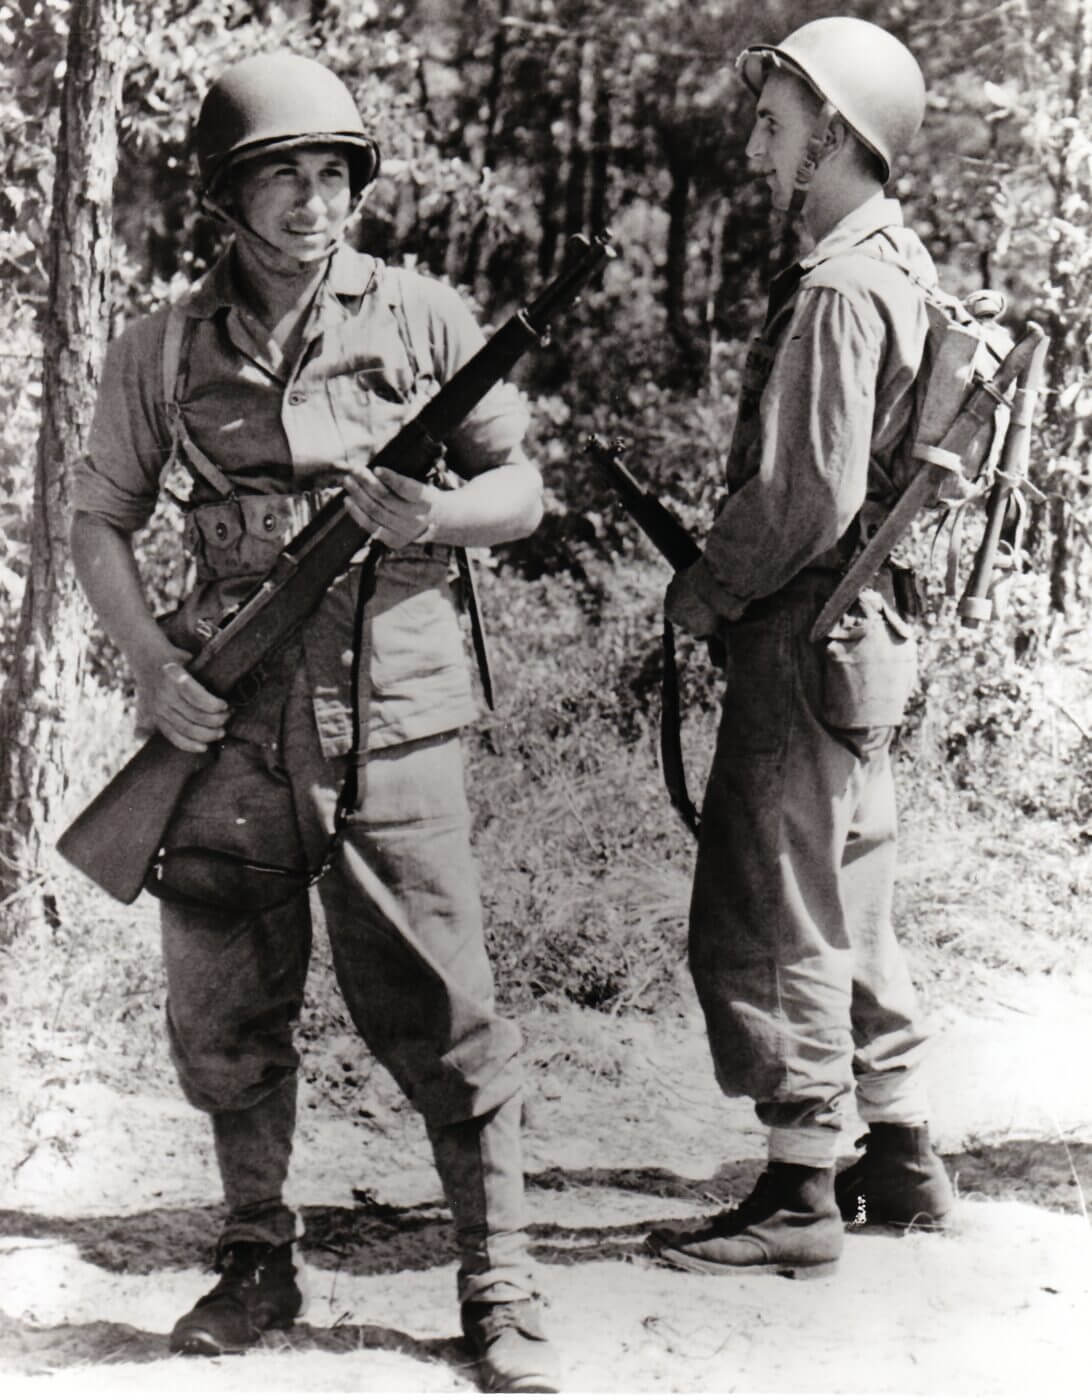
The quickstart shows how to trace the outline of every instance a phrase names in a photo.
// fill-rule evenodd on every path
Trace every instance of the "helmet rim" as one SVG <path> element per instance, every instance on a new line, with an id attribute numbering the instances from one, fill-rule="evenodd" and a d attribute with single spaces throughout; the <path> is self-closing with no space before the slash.
<path id="1" fill-rule="evenodd" d="M 311 147 L 325 147 L 343 150 L 349 159 L 354 197 L 358 197 L 375 178 L 380 164 L 379 147 L 373 139 L 344 132 L 326 132 L 260 139 L 239 146 L 226 153 L 217 161 L 209 163 L 206 174 L 202 181 L 202 196 L 211 197 L 229 174 L 241 165 L 278 151 Z M 352 178 L 354 162 L 358 168 L 357 178 Z M 367 164 L 361 168 L 361 158 L 366 158 Z"/>
<path id="2" fill-rule="evenodd" d="M 829 102 L 853 133 L 882 163 L 884 182 L 890 177 L 893 162 L 921 127 L 925 106 L 925 86 L 919 65 L 910 50 L 881 26 L 852 17 L 829 17 L 808 22 L 788 35 L 780 44 L 753 44 L 744 49 L 736 60 L 736 70 L 744 83 L 757 96 L 772 65 L 799 79 L 823 101 Z"/>
<path id="3" fill-rule="evenodd" d="M 267 152 L 310 145 L 332 145 L 349 152 L 351 180 L 355 199 L 377 176 L 380 164 L 379 145 L 365 130 L 359 109 L 344 82 L 329 68 L 313 59 L 284 50 L 250 56 L 224 70 L 206 92 L 196 123 L 193 138 L 202 197 L 210 197 L 227 172 L 240 161 L 255 158 Z"/>

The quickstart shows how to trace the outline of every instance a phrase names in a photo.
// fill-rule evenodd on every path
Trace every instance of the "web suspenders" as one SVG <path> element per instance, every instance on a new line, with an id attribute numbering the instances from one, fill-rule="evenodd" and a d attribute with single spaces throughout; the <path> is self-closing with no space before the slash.
<path id="1" fill-rule="evenodd" d="M 193 319 L 185 312 L 184 303 L 175 303 L 169 308 L 162 352 L 163 397 L 171 445 L 170 452 L 164 473 L 177 465 L 200 477 L 226 500 L 235 497 L 235 490 L 229 478 L 193 441 L 187 430 L 181 410 L 181 392 L 188 367 L 190 342 L 193 334 Z"/>
<path id="2" fill-rule="evenodd" d="M 178 467 L 203 480 L 225 500 L 235 499 L 235 488 L 223 470 L 205 454 L 189 435 L 181 410 L 181 395 L 188 368 L 190 343 L 193 335 L 193 318 L 187 314 L 184 300 L 169 306 L 162 350 L 162 377 L 163 399 L 170 438 L 170 451 L 161 476 L 165 477 L 173 468 Z M 471 563 L 465 547 L 457 546 L 453 548 L 462 598 L 470 623 L 472 642 L 484 698 L 489 708 L 495 710 L 495 694 L 486 636 Z M 399 274 L 379 264 L 378 271 L 383 289 L 396 320 L 415 378 L 425 364 L 434 363 L 428 325 L 420 318 L 415 326 L 410 320 Z M 397 295 L 390 296 L 391 281 L 397 282 Z"/>

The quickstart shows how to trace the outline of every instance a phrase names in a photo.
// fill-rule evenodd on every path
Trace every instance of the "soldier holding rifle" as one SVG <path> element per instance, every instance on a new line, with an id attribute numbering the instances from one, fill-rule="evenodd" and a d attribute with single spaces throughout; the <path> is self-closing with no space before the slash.
<path id="1" fill-rule="evenodd" d="M 448 440 L 460 489 L 368 467 L 376 449 L 479 349 L 484 339 L 460 297 L 437 281 L 389 268 L 343 243 L 346 222 L 379 168 L 379 154 L 345 85 L 321 63 L 283 52 L 255 57 L 227 69 L 206 95 L 195 131 L 203 206 L 233 235 L 226 254 L 178 307 L 137 321 L 109 349 L 87 460 L 78 472 L 72 544 L 79 579 L 104 628 L 129 660 L 150 722 L 177 748 L 215 756 L 190 782 L 167 831 L 150 886 L 161 899 L 170 1048 L 186 1097 L 210 1116 L 227 1211 L 215 1253 L 220 1280 L 173 1328 L 171 1349 L 200 1355 L 242 1351 L 268 1328 L 289 1326 L 302 1307 L 292 1250 L 300 1224 L 282 1196 L 295 1129 L 298 1053 L 292 1041 L 310 954 L 309 885 L 317 882 L 341 990 L 358 1031 L 424 1117 L 456 1232 L 462 1326 L 487 1390 L 556 1391 L 558 1359 L 542 1331 L 528 1254 L 520 1146 L 519 1030 L 496 1012 L 469 840 L 459 729 L 475 712 L 451 583 L 453 549 L 512 540 L 533 532 L 541 516 L 541 477 L 520 446 L 526 419 L 514 390 L 497 385 Z M 229 706 L 184 669 L 217 624 L 269 569 L 278 551 L 340 489 L 356 524 L 386 548 L 366 588 L 354 566 L 337 579 L 302 632 L 279 649 Z M 184 499 L 186 541 L 196 563 L 196 588 L 162 626 L 147 606 L 130 539 L 147 522 L 162 488 Z"/>
<path id="2" fill-rule="evenodd" d="M 778 46 L 753 45 L 739 59 L 739 71 L 758 102 L 746 155 L 790 221 L 799 216 L 811 249 L 773 279 L 766 322 L 749 357 L 727 471 L 729 493 L 697 562 L 674 577 L 666 599 L 667 618 L 696 636 L 721 638 L 728 655 L 723 717 L 703 807 L 690 920 L 690 964 L 705 1015 L 716 1074 L 725 1093 L 749 1095 L 769 1132 L 767 1168 L 743 1204 L 693 1231 L 657 1231 L 648 1247 L 674 1267 L 710 1273 L 824 1274 L 834 1268 L 843 1248 L 843 1221 L 937 1226 L 951 1208 L 951 1187 L 929 1137 L 921 1067 L 926 1036 L 891 918 L 896 832 L 890 746 L 916 675 L 906 581 L 888 565 L 818 646 L 808 633 L 850 560 L 899 492 L 901 449 L 908 433 L 927 330 L 926 303 L 918 282 L 936 284 L 931 259 L 882 186 L 924 117 L 924 84 L 913 55 L 886 31 L 854 18 L 829 18 L 807 23 Z M 869 1131 L 863 1156 L 836 1176 L 839 1138 L 852 1095 Z"/>

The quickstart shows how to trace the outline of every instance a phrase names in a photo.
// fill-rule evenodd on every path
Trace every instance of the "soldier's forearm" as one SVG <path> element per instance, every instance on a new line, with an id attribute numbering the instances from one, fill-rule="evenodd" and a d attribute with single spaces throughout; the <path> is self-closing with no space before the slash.
<path id="1" fill-rule="evenodd" d="M 139 682 L 178 654 L 158 625 L 146 600 L 129 535 L 95 517 L 78 512 L 74 518 L 70 539 L 74 568 L 80 585 L 105 632 L 122 652 Z"/>

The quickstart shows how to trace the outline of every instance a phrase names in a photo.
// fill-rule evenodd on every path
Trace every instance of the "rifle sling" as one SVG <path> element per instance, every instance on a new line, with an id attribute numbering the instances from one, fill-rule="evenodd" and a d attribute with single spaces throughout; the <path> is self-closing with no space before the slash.
<path id="1" fill-rule="evenodd" d="M 495 694 L 486 634 L 474 576 L 473 567 L 466 548 L 457 545 L 453 550 L 461 586 L 462 602 L 470 622 L 471 637 L 484 699 L 490 710 L 495 710 Z"/>
<path id="2" fill-rule="evenodd" d="M 665 784 L 672 804 L 691 833 L 696 837 L 699 832 L 700 816 L 688 792 L 681 743 L 681 711 L 678 670 L 675 649 L 674 630 L 670 622 L 665 619 L 663 630 L 663 664 L 660 739 L 661 759 Z"/>

